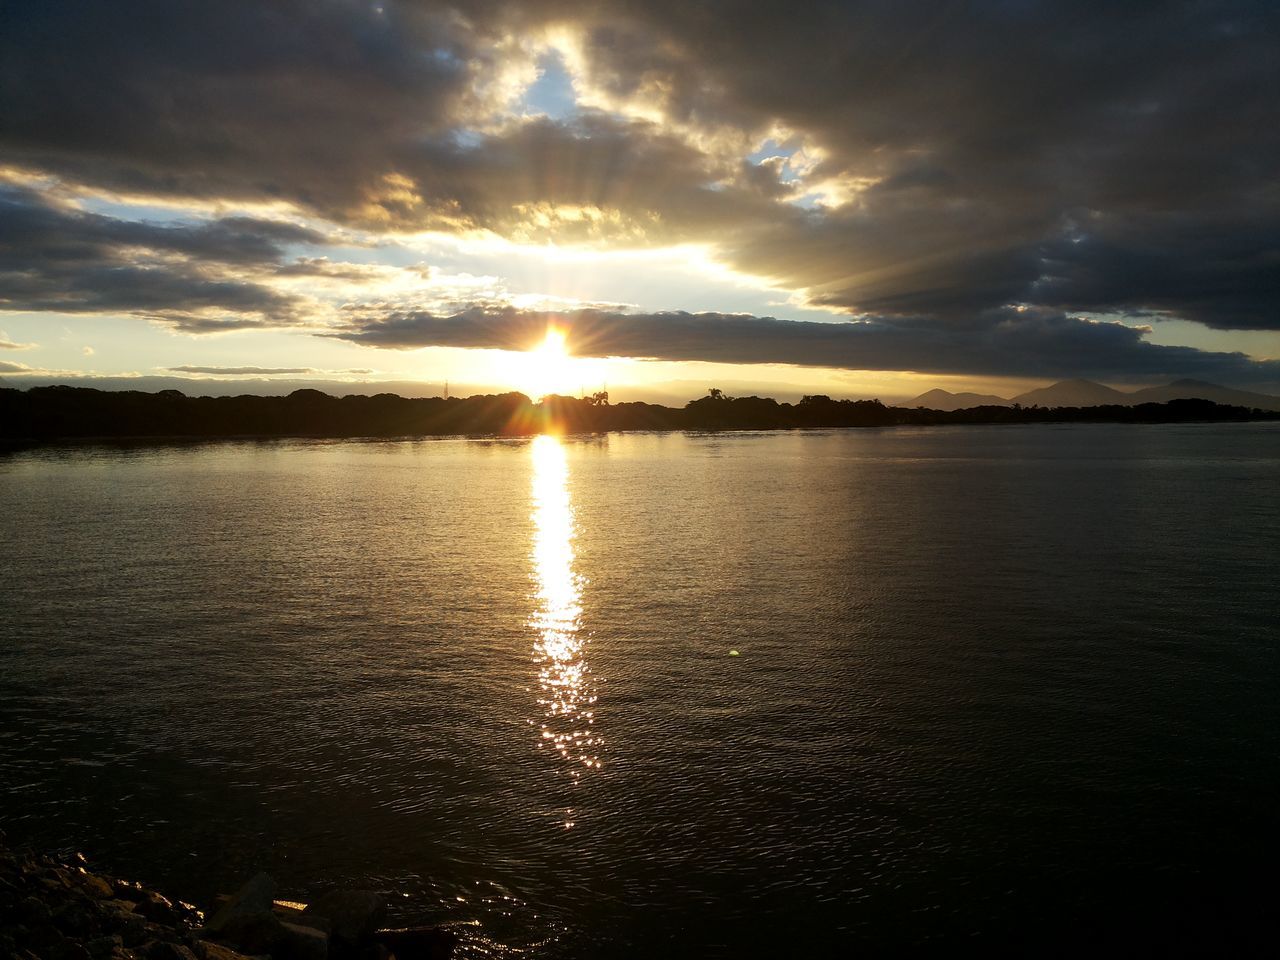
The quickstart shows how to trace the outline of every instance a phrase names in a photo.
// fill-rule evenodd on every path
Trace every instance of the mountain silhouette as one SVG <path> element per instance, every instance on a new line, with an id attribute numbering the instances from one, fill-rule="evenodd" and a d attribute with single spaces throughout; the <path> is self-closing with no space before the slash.
<path id="1" fill-rule="evenodd" d="M 1008 406 L 1012 402 L 999 396 L 967 392 L 953 393 L 943 389 L 932 389 L 907 402 L 908 407 L 923 407 L 936 410 L 951 411 L 981 406 Z"/>
<path id="2" fill-rule="evenodd" d="M 1011 401 L 1026 406 L 1057 407 L 1083 407 L 1113 404 L 1127 404 L 1132 402 L 1129 394 L 1095 382 L 1081 379 L 1074 379 L 1060 382 L 1015 396 Z"/>
<path id="3" fill-rule="evenodd" d="M 1147 388 L 1132 393 L 1130 403 L 1154 402 L 1161 403 L 1176 399 L 1195 398 L 1209 400 L 1217 403 L 1269 410 L 1280 410 L 1280 397 L 1234 389 L 1202 381 L 1184 379 L 1162 386 Z"/>
<path id="4" fill-rule="evenodd" d="M 1181 379 L 1165 385 L 1125 392 L 1089 380 L 1074 379 L 1059 382 L 1006 399 L 998 396 L 966 392 L 954 393 L 939 388 L 928 391 L 907 402 L 904 406 L 950 412 L 982 406 L 1010 406 L 1014 404 L 1052 408 L 1121 405 L 1131 406 L 1146 403 L 1165 403 L 1172 400 L 1201 399 L 1219 404 L 1280 412 L 1280 397 L 1236 389 L 1193 379 Z"/>

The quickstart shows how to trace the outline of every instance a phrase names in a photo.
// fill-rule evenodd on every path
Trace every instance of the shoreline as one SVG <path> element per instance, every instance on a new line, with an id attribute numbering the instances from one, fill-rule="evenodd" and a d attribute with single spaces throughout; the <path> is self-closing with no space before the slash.
<path id="1" fill-rule="evenodd" d="M 435 926 L 385 928 L 387 902 L 379 891 L 333 889 L 310 904 L 278 898 L 274 881 L 267 874 L 257 874 L 231 896 L 220 896 L 203 910 L 143 885 L 89 869 L 87 860 L 80 852 L 66 859 L 10 846 L 0 832 L 0 956 L 24 960 L 326 960 L 450 960 L 458 939 L 453 931 Z"/>
<path id="2" fill-rule="evenodd" d="M 11 448 L 67 443 L 179 443 L 215 440 L 256 441 L 287 439 L 423 439 L 453 437 L 518 438 L 544 434 L 574 435 L 622 432 L 725 432 L 926 426 L 1094 423 L 1160 424 L 1280 421 L 1280 411 L 1225 405 L 1202 399 L 1174 399 L 1159 403 L 1073 407 L 979 406 L 950 411 L 887 406 L 876 400 L 847 401 L 812 395 L 793 405 L 768 398 L 707 396 L 677 408 L 635 402 L 612 404 L 598 396 L 586 399 L 550 396 L 536 403 L 519 393 L 455 398 L 408 399 L 392 395 L 334 397 L 304 389 L 285 396 L 189 397 L 174 390 L 155 393 L 101 391 L 90 388 L 59 386 L 21 391 L 0 387 L 0 446 Z"/>
<path id="3" fill-rule="evenodd" d="M 40 438 L 0 438 L 0 454 L 43 448 L 189 446 L 217 443 L 265 443 L 285 441 L 380 442 L 398 443 L 455 440 L 483 442 L 530 440 L 541 433 L 469 433 L 385 435 L 381 434 L 300 434 L 186 435 L 107 435 Z M 564 439 L 636 434 L 687 434 L 697 436 L 721 434 L 780 433 L 799 433 L 842 430 L 859 431 L 944 427 L 980 427 L 1011 428 L 1021 426 L 1136 426 L 1221 425 L 1280 422 L 1280 414 L 1244 419 L 1115 420 L 1047 420 L 1010 422 L 994 421 L 924 424 L 910 423 L 869 426 L 674 428 L 663 429 L 655 428 L 615 429 L 553 434 Z"/>

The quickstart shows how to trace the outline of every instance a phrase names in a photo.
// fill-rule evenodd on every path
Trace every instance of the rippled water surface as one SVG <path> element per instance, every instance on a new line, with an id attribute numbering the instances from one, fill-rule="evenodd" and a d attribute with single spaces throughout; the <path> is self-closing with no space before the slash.
<path id="1" fill-rule="evenodd" d="M 300 900 L 334 882 L 391 892 L 402 920 L 459 923 L 469 956 L 829 956 L 852 946 L 1050 946 L 1117 928 L 1144 943 L 1247 929 L 1277 842 L 1275 785 L 1280 782 L 1280 428 L 1246 425 L 1008 427 L 706 435 L 622 435 L 525 441 L 291 442 L 42 450 L 0 456 L 0 824 L 15 840 L 85 849 L 102 867 L 200 901 L 263 868 Z"/>

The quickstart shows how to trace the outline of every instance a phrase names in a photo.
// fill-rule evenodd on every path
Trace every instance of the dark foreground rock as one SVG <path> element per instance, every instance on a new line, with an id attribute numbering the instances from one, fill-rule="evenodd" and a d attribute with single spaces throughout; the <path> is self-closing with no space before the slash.
<path id="1" fill-rule="evenodd" d="M 377 931 L 376 940 L 391 954 L 401 960 L 447 960 L 451 957 L 456 941 L 456 936 L 450 932 L 439 928 L 420 927 Z"/>
<path id="2" fill-rule="evenodd" d="M 7 850 L 0 836 L 0 960 L 244 960 L 268 957 L 272 960 L 449 960 L 457 939 L 450 931 L 430 927 L 383 930 L 387 903 L 377 891 L 333 890 L 310 905 L 277 901 L 274 881 L 263 873 L 251 879 L 231 897 L 222 897 L 207 917 L 194 906 L 170 899 L 138 884 L 90 872 L 79 854 L 70 862 Z"/>
<path id="3" fill-rule="evenodd" d="M 64 863 L 48 857 L 14 853 L 0 846 L 0 958 L 18 960 L 242 960 L 241 954 L 210 956 L 195 933 L 203 918 L 196 908 L 132 884 L 89 872 L 81 856 Z"/>
<path id="4" fill-rule="evenodd" d="M 324 894 L 306 908 L 303 913 L 303 923 L 310 919 L 321 919 L 325 921 L 332 941 L 335 945 L 351 948 L 371 942 L 374 934 L 385 922 L 387 907 L 385 899 L 378 892 L 365 890 L 336 890 Z"/>

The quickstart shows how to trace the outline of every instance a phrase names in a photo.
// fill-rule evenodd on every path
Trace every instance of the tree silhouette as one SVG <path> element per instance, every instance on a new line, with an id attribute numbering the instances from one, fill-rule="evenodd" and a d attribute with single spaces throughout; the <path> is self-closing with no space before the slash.
<path id="1" fill-rule="evenodd" d="M 323 437 L 392 437 L 471 434 L 528 435 L 553 424 L 562 432 L 587 433 L 615 430 L 715 430 L 871 427 L 904 425 L 1093 422 L 1158 423 L 1204 421 L 1280 420 L 1280 412 L 1223 405 L 1196 399 L 1141 404 L 1051 408 L 983 406 L 953 411 L 888 407 L 876 400 L 836 400 L 824 395 L 806 395 L 796 406 L 761 397 L 730 398 L 717 388 L 679 409 L 631 401 L 610 405 L 606 390 L 584 399 L 552 396 L 539 405 L 520 393 L 453 398 L 403 398 L 392 394 L 333 396 L 305 388 L 286 396 L 191 397 L 175 390 L 161 392 L 107 391 L 62 385 L 21 390 L 0 387 L 0 442 L 29 442 L 78 437 L 110 438 Z"/>

